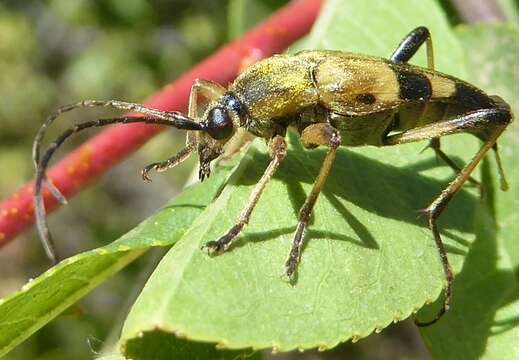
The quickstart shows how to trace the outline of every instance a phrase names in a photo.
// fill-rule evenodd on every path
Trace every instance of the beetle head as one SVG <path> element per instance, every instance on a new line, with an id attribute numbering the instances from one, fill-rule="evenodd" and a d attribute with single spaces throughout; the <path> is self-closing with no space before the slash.
<path id="1" fill-rule="evenodd" d="M 231 117 L 225 108 L 218 106 L 210 108 L 207 112 L 206 119 L 203 123 L 204 131 L 198 135 L 198 142 L 199 164 L 200 168 L 199 173 L 199 178 L 202 182 L 205 177 L 209 177 L 210 173 L 210 165 L 211 161 L 219 157 L 223 152 L 223 147 L 227 141 L 231 138 L 234 132 L 234 126 Z"/>
<path id="2" fill-rule="evenodd" d="M 226 107 L 220 104 L 215 104 L 207 109 L 204 122 L 202 120 L 203 132 L 198 132 L 197 141 L 197 148 L 199 156 L 199 177 L 201 181 L 210 176 L 210 163 L 224 152 L 224 146 L 233 135 L 235 131 L 235 125 L 233 121 L 233 114 L 230 114 Z"/>
<path id="3" fill-rule="evenodd" d="M 197 141 L 200 167 L 199 176 L 200 180 L 202 180 L 210 175 L 210 165 L 211 161 L 219 157 L 224 151 L 224 146 L 232 137 L 238 128 L 245 126 L 248 118 L 247 113 L 243 104 L 233 92 L 225 92 L 217 101 L 210 103 L 205 111 L 201 124 L 203 128 L 201 132 L 197 132 Z"/>

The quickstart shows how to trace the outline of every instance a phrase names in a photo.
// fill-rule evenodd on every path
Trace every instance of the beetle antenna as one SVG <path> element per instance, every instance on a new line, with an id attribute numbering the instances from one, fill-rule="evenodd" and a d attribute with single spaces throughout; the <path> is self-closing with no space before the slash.
<path id="1" fill-rule="evenodd" d="M 35 166 L 37 166 L 39 161 L 39 149 L 48 127 L 62 114 L 80 108 L 87 108 L 102 107 L 113 108 L 119 110 L 131 111 L 156 118 L 167 120 L 171 122 L 177 119 L 179 127 L 169 123 L 161 125 L 168 125 L 183 129 L 192 130 L 203 130 L 198 122 L 197 123 L 192 119 L 178 112 L 167 112 L 149 108 L 139 104 L 115 100 L 108 100 L 104 101 L 96 100 L 84 100 L 79 102 L 63 106 L 59 108 L 47 118 L 45 122 L 40 128 L 33 143 L 32 155 Z M 194 123 L 193 128 L 185 127 L 190 123 Z"/>
<path id="2" fill-rule="evenodd" d="M 88 100 L 74 104 L 65 106 L 60 108 L 48 118 L 38 132 L 33 144 L 33 160 L 36 167 L 36 177 L 34 195 L 34 200 L 36 224 L 38 232 L 46 253 L 50 260 L 55 264 L 58 262 L 58 257 L 55 251 L 51 235 L 46 222 L 45 213 L 46 213 L 43 199 L 42 188 L 44 182 L 49 188 L 50 193 L 62 203 L 65 198 L 61 193 L 51 182 L 47 180 L 46 170 L 51 158 L 57 149 L 72 135 L 86 129 L 105 126 L 119 123 L 123 124 L 136 123 L 142 123 L 154 125 L 162 125 L 174 127 L 179 129 L 205 131 L 205 126 L 178 112 L 165 112 L 152 109 L 136 104 L 122 102 L 113 100 L 107 101 L 98 101 Z M 43 155 L 40 160 L 40 147 L 47 128 L 62 113 L 81 107 L 94 107 L 97 106 L 112 107 L 125 110 L 139 112 L 150 116 L 129 116 L 101 119 L 80 123 L 66 130 L 51 143 Z"/>
<path id="3" fill-rule="evenodd" d="M 47 118 L 45 122 L 40 128 L 33 143 L 32 154 L 35 169 L 37 169 L 39 161 L 41 143 L 49 126 L 62 114 L 80 108 L 109 107 L 120 110 L 132 111 L 143 114 L 152 116 L 158 118 L 167 119 L 171 121 L 178 120 L 178 126 L 169 123 L 164 125 L 171 125 L 178 128 L 193 130 L 202 130 L 199 125 L 194 125 L 192 129 L 188 125 L 196 122 L 192 119 L 187 117 L 180 113 L 174 112 L 165 112 L 149 108 L 139 104 L 115 100 L 100 101 L 98 100 L 84 100 L 79 102 L 63 106 L 59 108 Z M 43 180 L 52 195 L 63 205 L 67 203 L 66 199 L 56 187 L 44 176 Z"/>

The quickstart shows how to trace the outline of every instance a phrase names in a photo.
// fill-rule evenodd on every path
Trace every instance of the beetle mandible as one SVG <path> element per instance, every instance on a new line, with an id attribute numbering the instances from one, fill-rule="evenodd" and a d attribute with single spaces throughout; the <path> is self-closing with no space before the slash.
<path id="1" fill-rule="evenodd" d="M 298 215 L 299 220 L 285 267 L 287 276 L 292 279 L 300 259 L 306 230 L 313 208 L 330 172 L 339 146 L 359 146 L 363 145 L 388 146 L 430 139 L 430 145 L 437 155 L 457 172 L 457 176 L 424 210 L 437 247 L 446 281 L 442 308 L 431 321 L 416 323 L 421 326 L 433 324 L 448 310 L 452 295 L 453 275 L 436 221 L 452 198 L 466 181 L 477 182 L 469 176 L 490 149 L 494 149 L 503 191 L 508 188 L 500 161 L 496 141 L 513 118 L 509 105 L 497 96 L 489 96 L 473 85 L 448 75 L 435 71 L 431 36 L 429 30 L 422 26 L 411 31 L 388 59 L 337 51 L 318 50 L 300 52 L 294 55 L 276 55 L 254 64 L 241 74 L 227 89 L 216 83 L 199 79 L 192 85 L 187 116 L 177 112 L 158 111 L 138 104 L 114 100 L 103 101 L 87 100 L 61 107 L 45 121 L 36 136 L 33 146 L 33 158 L 36 169 L 35 210 L 37 227 L 47 254 L 55 263 L 57 258 L 45 218 L 42 190 L 44 184 L 59 201 L 66 202 L 62 194 L 46 179 L 46 169 L 53 154 L 69 136 L 86 129 L 118 123 L 144 123 L 169 126 L 187 130 L 186 145 L 178 154 L 166 160 L 148 165 L 142 171 L 143 180 L 149 181 L 150 170 L 162 171 L 172 168 L 183 161 L 196 151 L 199 157 L 199 179 L 203 180 L 210 175 L 210 163 L 224 153 L 224 147 L 240 127 L 268 142 L 270 162 L 251 194 L 236 224 L 218 240 L 208 242 L 205 246 L 210 254 L 216 254 L 227 250 L 249 221 L 252 212 L 267 184 L 287 156 L 285 137 L 288 127 L 295 127 L 305 148 L 324 146 L 329 148 L 312 189 Z M 127 116 L 83 122 L 63 132 L 40 157 L 40 147 L 47 128 L 60 114 L 82 107 L 108 107 L 138 113 L 142 116 Z M 470 161 L 461 169 L 440 149 L 439 137 L 462 132 L 471 133 L 483 141 L 483 145 Z M 423 68 L 407 63 L 425 42 L 429 67 Z M 205 98 L 207 105 L 202 115 L 197 106 L 200 95 Z"/>

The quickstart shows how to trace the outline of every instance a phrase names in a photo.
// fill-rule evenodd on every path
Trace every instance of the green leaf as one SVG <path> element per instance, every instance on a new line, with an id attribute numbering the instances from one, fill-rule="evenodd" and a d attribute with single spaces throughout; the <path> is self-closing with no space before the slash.
<path id="1" fill-rule="evenodd" d="M 169 205 L 118 240 L 104 247 L 86 252 L 67 259 L 27 284 L 18 292 L 5 299 L 0 299 L 0 356 L 5 354 L 55 317 L 143 253 L 146 249 L 156 246 L 167 246 L 176 242 L 205 207 L 217 194 L 233 167 L 223 167 L 207 182 L 188 188 Z"/>
<path id="2" fill-rule="evenodd" d="M 453 305 L 449 315 L 435 326 L 423 331 L 424 338 L 430 347 L 434 358 L 443 359 L 458 359 L 461 353 L 465 359 L 508 359 L 519 358 L 519 350 L 516 346 L 519 342 L 519 241 L 519 168 L 517 164 L 517 140 L 519 136 L 519 125 L 516 121 L 510 125 L 499 141 L 502 153 L 502 160 L 511 188 L 507 193 L 499 192 L 497 183 L 489 179 L 488 184 L 494 183 L 493 187 L 486 186 L 487 202 L 479 206 L 476 221 L 477 237 L 466 259 L 462 270 L 456 279 Z M 519 53 L 519 31 L 516 27 L 480 25 L 460 28 L 457 33 L 470 57 L 470 79 L 476 84 L 490 93 L 498 94 L 511 104 L 514 113 L 519 114 L 519 69 L 516 64 Z"/>
<path id="3" fill-rule="evenodd" d="M 411 144 L 390 148 L 369 147 L 341 149 L 332 173 L 317 204 L 300 265 L 296 284 L 292 287 L 283 277 L 283 265 L 291 245 L 297 219 L 297 212 L 309 191 L 322 162 L 324 150 L 304 151 L 296 140 L 292 139 L 288 157 L 265 191 L 246 229 L 229 252 L 212 258 L 199 249 L 205 242 L 217 239 L 233 225 L 255 184 L 268 163 L 265 146 L 258 143 L 250 150 L 217 200 L 205 210 L 186 234 L 164 258 L 148 282 L 126 321 L 121 338 L 122 350 L 128 352 L 128 344 L 145 348 L 153 345 L 138 335 L 144 333 L 165 332 L 197 341 L 214 342 L 225 348 L 273 348 L 284 351 L 296 348 L 329 348 L 349 339 L 355 340 L 385 327 L 393 321 L 404 319 L 440 294 L 444 279 L 437 251 L 425 219 L 418 217 L 417 210 L 426 207 L 454 175 L 450 169 L 437 163 L 431 153 L 419 154 L 424 144 Z M 408 1 L 328 1 L 306 45 L 310 48 L 345 49 L 388 57 L 401 40 L 413 27 L 426 24 L 433 32 L 438 69 L 451 74 L 466 77 L 463 52 L 437 4 L 432 1 L 409 2 Z M 476 190 L 464 188 L 441 217 L 440 224 L 453 268 L 458 269 L 474 238 L 472 220 L 479 202 Z M 448 153 L 468 159 L 476 152 L 478 144 L 470 135 L 451 136 L 442 145 Z"/>

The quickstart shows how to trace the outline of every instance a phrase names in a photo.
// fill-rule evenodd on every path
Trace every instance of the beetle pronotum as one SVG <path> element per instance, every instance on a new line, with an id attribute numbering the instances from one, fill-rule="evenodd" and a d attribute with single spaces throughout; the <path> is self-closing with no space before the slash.
<path id="1" fill-rule="evenodd" d="M 299 220 L 290 252 L 285 264 L 286 275 L 292 278 L 300 261 L 305 232 L 313 208 L 330 172 L 339 146 L 359 146 L 363 145 L 386 146 L 428 140 L 437 155 L 456 171 L 457 175 L 423 212 L 428 215 L 429 223 L 440 257 L 446 281 L 443 305 L 434 319 L 417 325 L 429 325 L 435 322 L 448 310 L 452 294 L 453 275 L 437 224 L 437 219 L 453 197 L 467 180 L 472 181 L 470 174 L 489 150 L 494 149 L 501 180 L 501 188 L 506 191 L 507 185 L 499 157 L 496 141 L 513 117 L 509 107 L 500 97 L 487 95 L 477 88 L 465 82 L 434 70 L 432 41 L 428 28 L 418 27 L 407 35 L 389 59 L 380 58 L 337 51 L 303 51 L 294 55 L 277 55 L 254 64 L 241 74 L 227 89 L 216 83 L 198 79 L 192 86 L 187 117 L 179 112 L 158 111 L 138 104 L 114 100 L 102 101 L 86 100 L 60 108 L 46 120 L 36 136 L 33 147 L 33 158 L 36 168 L 35 205 L 37 227 L 47 254 L 55 263 L 57 258 L 46 221 L 41 188 L 44 182 L 55 197 L 64 203 L 64 197 L 50 182 L 46 182 L 46 170 L 53 153 L 71 135 L 86 129 L 118 123 L 144 123 L 169 126 L 188 131 L 185 148 L 169 159 L 146 166 L 142 171 L 143 179 L 149 181 L 150 170 L 162 171 L 172 168 L 186 159 L 196 150 L 199 156 L 199 177 L 201 181 L 210 175 L 210 164 L 223 153 L 225 144 L 234 136 L 238 128 L 243 128 L 250 133 L 267 141 L 271 160 L 251 194 L 236 224 L 218 240 L 208 242 L 205 246 L 211 255 L 226 251 L 248 222 L 254 208 L 267 184 L 288 154 L 285 138 L 287 127 L 295 127 L 305 148 L 327 146 L 328 150 L 312 189 L 298 215 Z M 59 115 L 80 107 L 108 107 L 138 113 L 142 116 L 127 116 L 83 122 L 65 131 L 51 144 L 40 158 L 40 146 L 46 130 Z M 483 145 L 468 164 L 460 170 L 440 148 L 439 138 L 443 136 L 467 131 L 483 141 Z M 410 59 L 425 42 L 429 67 L 423 68 L 408 64 Z M 206 101 L 205 110 L 199 112 L 198 101 L 201 95 Z"/>

